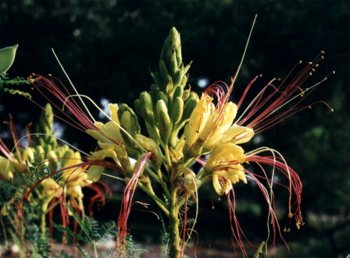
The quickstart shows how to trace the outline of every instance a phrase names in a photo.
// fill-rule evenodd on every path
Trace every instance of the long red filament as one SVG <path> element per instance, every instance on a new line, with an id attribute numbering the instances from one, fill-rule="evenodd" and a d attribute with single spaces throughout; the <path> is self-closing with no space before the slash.
<path id="1" fill-rule="evenodd" d="M 72 117 L 68 114 L 64 112 L 60 112 L 67 118 L 60 118 L 71 125 L 84 131 L 87 129 L 96 129 L 92 120 L 86 113 L 79 105 L 75 99 L 70 97 L 71 95 L 65 86 L 57 79 L 52 76 L 50 80 L 44 76 L 34 74 L 31 78 L 33 85 L 41 95 L 57 109 L 62 110 L 49 96 L 50 95 L 55 99 L 62 103 L 67 110 L 74 116 Z M 59 85 L 58 87 L 56 84 L 57 82 Z"/>
<path id="2" fill-rule="evenodd" d="M 138 180 L 141 174 L 149 159 L 151 158 L 152 154 L 151 152 L 147 152 L 141 157 L 140 161 L 137 166 L 133 175 L 127 184 L 124 191 L 122 201 L 121 207 L 118 219 L 118 233 L 117 240 L 115 248 L 115 252 L 119 250 L 119 257 L 124 257 L 124 249 L 126 244 L 127 228 L 127 224 L 128 220 L 131 210 L 133 198 L 135 191 L 137 186 Z"/>

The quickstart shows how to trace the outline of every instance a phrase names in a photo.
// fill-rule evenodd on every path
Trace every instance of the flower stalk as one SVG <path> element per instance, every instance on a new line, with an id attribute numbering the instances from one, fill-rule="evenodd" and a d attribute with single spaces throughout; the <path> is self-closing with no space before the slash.
<path id="1" fill-rule="evenodd" d="M 170 204 L 169 220 L 169 224 L 168 228 L 169 232 L 169 254 L 171 258 L 180 258 L 181 250 L 181 242 L 179 228 L 180 223 L 179 212 L 180 206 L 179 208 L 177 188 L 175 187 L 176 188 L 172 189 Z"/>

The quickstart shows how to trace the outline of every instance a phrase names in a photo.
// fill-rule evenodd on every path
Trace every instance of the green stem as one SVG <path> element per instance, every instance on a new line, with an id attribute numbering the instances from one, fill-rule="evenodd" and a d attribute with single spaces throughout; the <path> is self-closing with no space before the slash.
<path id="1" fill-rule="evenodd" d="M 94 257 L 97 258 L 99 258 L 97 248 L 97 244 L 98 243 L 94 242 L 93 243 Z"/>
<path id="2" fill-rule="evenodd" d="M 41 239 L 45 239 L 46 235 L 46 213 L 42 211 L 41 216 Z"/>
<path id="3" fill-rule="evenodd" d="M 2 216 L 0 216 L 0 220 L 2 229 L 2 232 L 4 237 L 4 241 L 5 251 L 8 247 L 8 238 L 7 233 L 5 228 L 5 224 Z"/>
<path id="4" fill-rule="evenodd" d="M 167 169 L 168 172 L 169 170 L 169 169 L 171 166 L 171 162 L 168 146 L 168 144 L 163 144 L 162 142 L 161 146 L 163 150 L 164 154 L 164 160 L 163 162 L 165 166 Z"/>
<path id="5" fill-rule="evenodd" d="M 149 167 L 146 167 L 145 169 L 154 180 L 161 185 L 162 188 L 167 197 L 170 198 L 170 193 L 163 179 L 163 176 L 161 170 L 159 169 L 157 173 L 153 172 Z"/>
<path id="6" fill-rule="evenodd" d="M 170 258 L 180 258 L 181 250 L 180 244 L 179 223 L 179 207 L 180 207 L 177 201 L 178 198 L 177 193 L 177 188 L 172 189 L 169 217 L 169 248 L 169 252 Z"/>
<path id="7" fill-rule="evenodd" d="M 139 187 L 148 195 L 153 199 L 158 206 L 166 215 L 167 216 L 169 216 L 169 211 L 166 207 L 165 203 L 156 195 L 152 189 L 148 188 L 144 185 L 141 183 L 139 183 Z"/>

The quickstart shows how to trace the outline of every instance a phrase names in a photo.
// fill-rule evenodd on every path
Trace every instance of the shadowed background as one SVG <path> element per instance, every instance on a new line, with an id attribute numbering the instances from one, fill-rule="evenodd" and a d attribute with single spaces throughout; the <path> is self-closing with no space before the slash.
<path id="1" fill-rule="evenodd" d="M 309 99 L 309 104 L 322 99 L 335 108 L 333 113 L 324 105 L 319 105 L 287 120 L 255 139 L 255 144 L 271 146 L 281 151 L 291 166 L 300 173 L 304 186 L 303 208 L 306 224 L 300 231 L 294 230 L 285 237 L 291 243 L 292 257 L 340 257 L 350 252 L 350 166 L 349 162 L 350 136 L 349 94 L 350 68 L 350 2 L 346 0 L 247 1 L 239 0 L 202 1 L 198 0 L 163 1 L 71 0 L 46 1 L 42 0 L 6 0 L 0 2 L 0 48 L 16 43 L 20 45 L 14 65 L 9 72 L 10 76 L 27 76 L 32 73 L 53 74 L 67 83 L 49 48 L 54 48 L 80 93 L 89 95 L 102 107 L 106 101 L 132 103 L 142 90 L 147 90 L 152 82 L 149 72 L 156 69 L 161 46 L 170 28 L 174 26 L 181 32 L 184 62 L 193 62 L 190 72 L 190 83 L 193 89 L 200 91 L 200 85 L 222 80 L 229 82 L 239 62 L 254 15 L 259 15 L 244 64 L 233 93 L 233 99 L 237 100 L 251 78 L 259 74 L 264 75 L 257 83 L 262 86 L 274 77 L 283 77 L 301 59 L 308 61 L 324 50 L 327 54 L 319 69 L 305 85 L 316 83 L 335 70 L 336 74 L 329 77 Z M 218 200 L 209 187 L 201 191 L 200 200 L 201 212 L 197 229 L 202 245 L 211 246 L 230 245 L 230 237 L 225 200 Z M 238 186 L 238 215 L 247 234 L 256 243 L 265 237 L 265 203 L 254 186 Z M 22 128 L 28 123 L 37 121 L 40 110 L 31 103 L 18 96 L 10 96 L 0 92 L 0 120 L 5 121 L 11 112 L 17 125 Z M 135 210 L 131 218 L 131 229 L 137 239 L 154 243 L 160 233 L 152 228 L 152 223 L 159 229 L 160 222 L 147 213 Z M 95 146 L 92 140 L 61 123 L 64 132 L 63 137 L 89 151 Z M 118 216 L 115 204 L 109 204 L 100 215 L 104 219 L 114 219 Z M 149 229 L 138 226 L 140 216 L 149 221 Z M 7 127 L 2 125 L 0 133 L 2 138 L 8 138 Z M 282 221 L 282 225 L 288 225 L 288 221 Z"/>

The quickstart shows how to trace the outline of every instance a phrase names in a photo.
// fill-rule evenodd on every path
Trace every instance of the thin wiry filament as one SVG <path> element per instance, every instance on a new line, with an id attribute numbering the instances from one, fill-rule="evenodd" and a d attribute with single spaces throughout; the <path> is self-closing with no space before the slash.
<path id="1" fill-rule="evenodd" d="M 79 95 L 78 91 L 77 90 L 67 73 L 63 66 L 54 50 L 55 49 L 51 49 L 54 55 L 54 56 L 62 70 L 65 75 L 71 86 L 75 92 L 75 93 Z M 83 98 L 79 98 L 82 104 L 92 120 L 95 122 L 95 121 L 92 115 L 82 99 Z"/>
<path id="2" fill-rule="evenodd" d="M 227 196 L 227 201 L 229 209 L 230 227 L 232 235 L 239 247 L 243 256 L 244 257 L 248 257 L 245 248 L 243 241 L 243 239 L 249 242 L 244 233 L 244 232 L 241 227 L 238 219 L 236 215 L 236 198 L 234 189 L 233 187 Z M 232 240 L 232 245 L 234 249 L 234 256 L 237 257 L 236 247 L 234 242 Z"/>
<path id="3" fill-rule="evenodd" d="M 197 182 L 193 177 L 192 180 L 194 185 L 195 191 L 195 209 L 196 207 L 194 221 L 191 228 L 188 230 L 190 230 L 190 234 L 189 232 L 186 242 L 186 246 L 191 238 L 192 232 L 194 232 L 194 229 L 198 219 L 199 211 L 199 200 L 198 191 Z"/>

